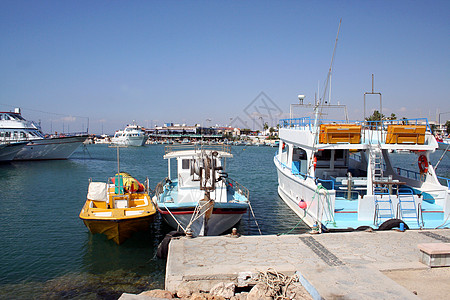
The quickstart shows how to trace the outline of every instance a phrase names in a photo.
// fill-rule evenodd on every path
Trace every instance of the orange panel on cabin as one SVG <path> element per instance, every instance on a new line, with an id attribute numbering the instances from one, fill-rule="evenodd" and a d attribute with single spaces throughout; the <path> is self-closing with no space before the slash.
<path id="1" fill-rule="evenodd" d="M 424 125 L 417 125 L 413 126 L 409 125 L 389 125 L 386 138 L 386 144 L 424 144 L 425 140 L 425 136 L 426 126 Z"/>
<path id="2" fill-rule="evenodd" d="M 359 144 L 361 139 L 361 125 L 339 124 L 321 124 L 320 127 L 319 144 L 333 144 L 342 143 Z"/>

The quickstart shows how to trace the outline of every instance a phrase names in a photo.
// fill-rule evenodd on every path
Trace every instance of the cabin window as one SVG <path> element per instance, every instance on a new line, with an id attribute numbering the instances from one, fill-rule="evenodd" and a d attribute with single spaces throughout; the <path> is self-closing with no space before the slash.
<path id="1" fill-rule="evenodd" d="M 190 160 L 188 159 L 182 159 L 182 169 L 189 169 L 190 167 Z"/>
<path id="2" fill-rule="evenodd" d="M 291 160 L 296 161 L 305 160 L 307 159 L 307 155 L 305 150 L 300 148 L 294 148 L 293 151 L 293 159 Z"/>

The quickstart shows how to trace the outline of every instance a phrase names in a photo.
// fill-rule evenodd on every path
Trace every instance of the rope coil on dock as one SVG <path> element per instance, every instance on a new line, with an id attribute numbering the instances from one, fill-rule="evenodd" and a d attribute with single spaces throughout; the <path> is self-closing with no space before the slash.
<path id="1" fill-rule="evenodd" d="M 289 286 L 292 282 L 298 282 L 298 278 L 297 275 L 287 276 L 273 269 L 269 269 L 266 271 L 260 271 L 258 274 L 257 281 L 264 284 L 267 287 L 271 297 L 273 297 L 275 300 L 290 299 L 286 294 Z"/>

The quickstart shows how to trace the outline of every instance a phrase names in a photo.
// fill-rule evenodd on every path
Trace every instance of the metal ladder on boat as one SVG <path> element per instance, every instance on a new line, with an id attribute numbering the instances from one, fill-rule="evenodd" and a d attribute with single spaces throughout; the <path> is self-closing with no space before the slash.
<path id="1" fill-rule="evenodd" d="M 383 177 L 383 160 L 382 156 L 381 145 L 377 144 L 375 148 L 372 149 L 371 153 L 372 157 L 373 171 L 372 177 L 374 181 L 379 180 Z"/>
<path id="2" fill-rule="evenodd" d="M 392 201 L 391 196 L 389 192 L 386 188 L 375 188 L 374 191 L 375 212 L 374 219 L 374 225 L 377 226 L 381 223 L 384 218 L 386 220 L 394 218 L 394 213 Z"/>
<path id="3" fill-rule="evenodd" d="M 398 191 L 398 207 L 397 214 L 398 214 L 397 218 L 404 220 L 405 219 L 411 219 L 417 221 L 418 226 L 421 227 L 419 217 L 418 210 L 417 210 L 413 192 L 410 188 L 400 188 Z"/>

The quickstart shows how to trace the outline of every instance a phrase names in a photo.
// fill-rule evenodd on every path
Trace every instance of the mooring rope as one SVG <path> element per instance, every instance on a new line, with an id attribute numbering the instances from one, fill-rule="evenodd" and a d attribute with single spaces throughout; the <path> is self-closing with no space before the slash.
<path id="1" fill-rule="evenodd" d="M 253 209 L 249 200 L 248 199 L 248 204 L 253 217 L 255 222 L 260 235 L 262 235 L 262 232 L 261 231 L 255 215 Z"/>
<path id="2" fill-rule="evenodd" d="M 266 271 L 261 271 L 258 273 L 257 280 L 262 283 L 268 287 L 270 296 L 277 300 L 291 299 L 285 295 L 287 291 L 289 286 L 293 281 L 295 282 L 299 281 L 297 275 L 287 276 L 282 273 L 278 272 L 271 268 Z"/>

